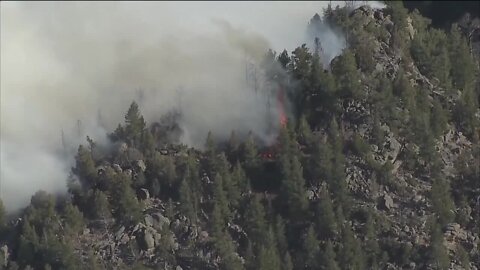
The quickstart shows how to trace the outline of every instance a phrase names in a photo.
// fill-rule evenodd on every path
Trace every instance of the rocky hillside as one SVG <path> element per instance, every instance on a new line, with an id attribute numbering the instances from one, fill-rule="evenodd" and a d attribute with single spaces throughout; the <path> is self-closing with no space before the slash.
<path id="1" fill-rule="evenodd" d="M 203 151 L 175 143 L 181 133 L 173 118 L 167 123 L 147 125 L 134 101 L 125 116 L 125 123 L 109 134 L 113 146 L 106 150 L 87 137 L 88 144 L 79 147 L 66 196 L 56 197 L 40 191 L 33 196 L 30 204 L 18 217 L 7 222 L 2 219 L 2 268 L 11 269 L 281 269 L 480 269 L 480 156 L 479 63 L 473 52 L 468 31 L 456 24 L 445 30 L 429 27 L 429 20 L 416 11 L 408 12 L 400 2 L 392 2 L 385 10 L 374 10 L 365 5 L 350 12 L 347 8 L 326 9 L 323 21 L 317 16 L 309 23 L 327 25 L 346 35 L 348 47 L 326 67 L 321 66 L 321 50 L 300 46 L 292 52 L 267 53 L 264 69 L 272 84 L 286 91 L 296 110 L 280 130 L 274 146 L 261 146 L 252 133 L 248 138 L 237 138 L 233 130 L 229 142 L 216 142 L 209 133 Z"/>

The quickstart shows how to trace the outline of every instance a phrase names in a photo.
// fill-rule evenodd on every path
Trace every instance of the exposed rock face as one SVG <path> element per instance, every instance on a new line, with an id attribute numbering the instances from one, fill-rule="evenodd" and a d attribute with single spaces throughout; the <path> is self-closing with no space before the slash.
<path id="1" fill-rule="evenodd" d="M 150 195 L 148 190 L 143 188 L 141 190 L 140 188 L 139 194 L 139 198 L 142 200 L 146 200 L 150 198 Z"/>
<path id="2" fill-rule="evenodd" d="M 150 230 L 145 229 L 143 236 L 143 243 L 145 247 L 146 250 L 152 250 L 155 246 L 155 239 L 152 231 Z"/>
<path id="3" fill-rule="evenodd" d="M 392 197 L 391 197 L 387 194 L 385 194 L 382 199 L 382 206 L 389 210 L 390 210 L 395 207 L 396 207 L 396 206 L 393 201 Z"/>
<path id="4" fill-rule="evenodd" d="M 146 168 L 146 166 L 143 160 L 137 160 L 136 165 L 138 169 L 142 172 L 145 172 Z"/>
<path id="5" fill-rule="evenodd" d="M 8 247 L 7 245 L 3 245 L 0 249 L 0 252 L 3 259 L 3 261 L 0 261 L 0 266 L 5 267 L 8 265 L 9 257 L 10 256 L 9 252 Z"/>

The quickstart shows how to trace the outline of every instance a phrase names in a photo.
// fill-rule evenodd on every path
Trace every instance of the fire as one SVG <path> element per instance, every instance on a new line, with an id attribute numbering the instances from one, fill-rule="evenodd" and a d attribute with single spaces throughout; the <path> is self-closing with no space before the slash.
<path id="1" fill-rule="evenodd" d="M 285 111 L 285 93 L 282 87 L 279 87 L 277 94 L 277 107 L 280 126 L 283 128 L 285 128 L 287 124 L 288 119 L 286 114 Z M 270 147 L 262 153 L 260 154 L 263 159 L 266 160 L 271 160 L 275 157 L 277 150 L 278 146 L 278 140 L 274 145 Z"/>

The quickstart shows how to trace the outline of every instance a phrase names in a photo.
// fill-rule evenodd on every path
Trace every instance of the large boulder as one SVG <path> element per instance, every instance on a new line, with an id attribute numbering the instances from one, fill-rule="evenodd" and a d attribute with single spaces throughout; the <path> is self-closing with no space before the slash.
<path id="1" fill-rule="evenodd" d="M 147 189 L 143 188 L 142 188 L 138 191 L 138 195 L 141 200 L 148 200 L 150 198 L 149 191 Z"/>
<path id="2" fill-rule="evenodd" d="M 160 213 L 154 213 L 152 214 L 153 220 L 153 227 L 157 230 L 161 230 L 163 227 L 171 225 L 170 224 L 170 220 L 166 217 L 164 216 Z"/>
<path id="3" fill-rule="evenodd" d="M 137 168 L 142 172 L 145 172 L 146 168 L 146 166 L 143 160 L 137 160 L 136 163 Z"/>
<path id="4" fill-rule="evenodd" d="M 155 242 L 154 233 L 150 230 L 148 230 L 146 229 L 143 234 L 143 245 L 144 249 L 148 251 L 148 250 L 152 250 L 155 246 Z"/>
<path id="5" fill-rule="evenodd" d="M 394 204 L 393 199 L 390 195 L 386 194 L 381 198 L 381 206 L 388 210 L 389 210 L 395 207 L 395 202 Z"/>

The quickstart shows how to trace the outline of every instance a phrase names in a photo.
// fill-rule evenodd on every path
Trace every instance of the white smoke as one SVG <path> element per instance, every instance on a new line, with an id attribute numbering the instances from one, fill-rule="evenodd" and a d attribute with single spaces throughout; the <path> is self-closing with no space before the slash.
<path id="1" fill-rule="evenodd" d="M 24 207 L 32 194 L 39 189 L 55 192 L 65 192 L 65 182 L 73 162 L 73 153 L 67 159 L 62 153 L 62 129 L 65 143 L 74 149 L 84 141 L 87 134 L 96 141 L 106 142 L 105 133 L 113 130 L 118 123 L 123 122 L 123 117 L 132 100 L 139 101 L 141 110 L 147 121 L 155 121 L 165 112 L 180 104 L 184 116 L 182 125 L 186 130 L 183 141 L 193 146 L 203 145 L 207 132 L 211 129 L 218 137 L 227 137 L 232 129 L 254 131 L 262 136 L 265 125 L 265 98 L 248 88 L 245 79 L 245 59 L 260 59 L 269 47 L 277 51 L 286 49 L 290 52 L 307 39 L 304 29 L 315 12 L 321 13 L 329 2 L 61 2 L 1 2 L 1 136 L 0 143 L 1 189 L 0 196 L 9 211 Z M 102 125 L 97 120 L 101 114 Z M 143 98 L 138 94 L 140 88 Z"/>

